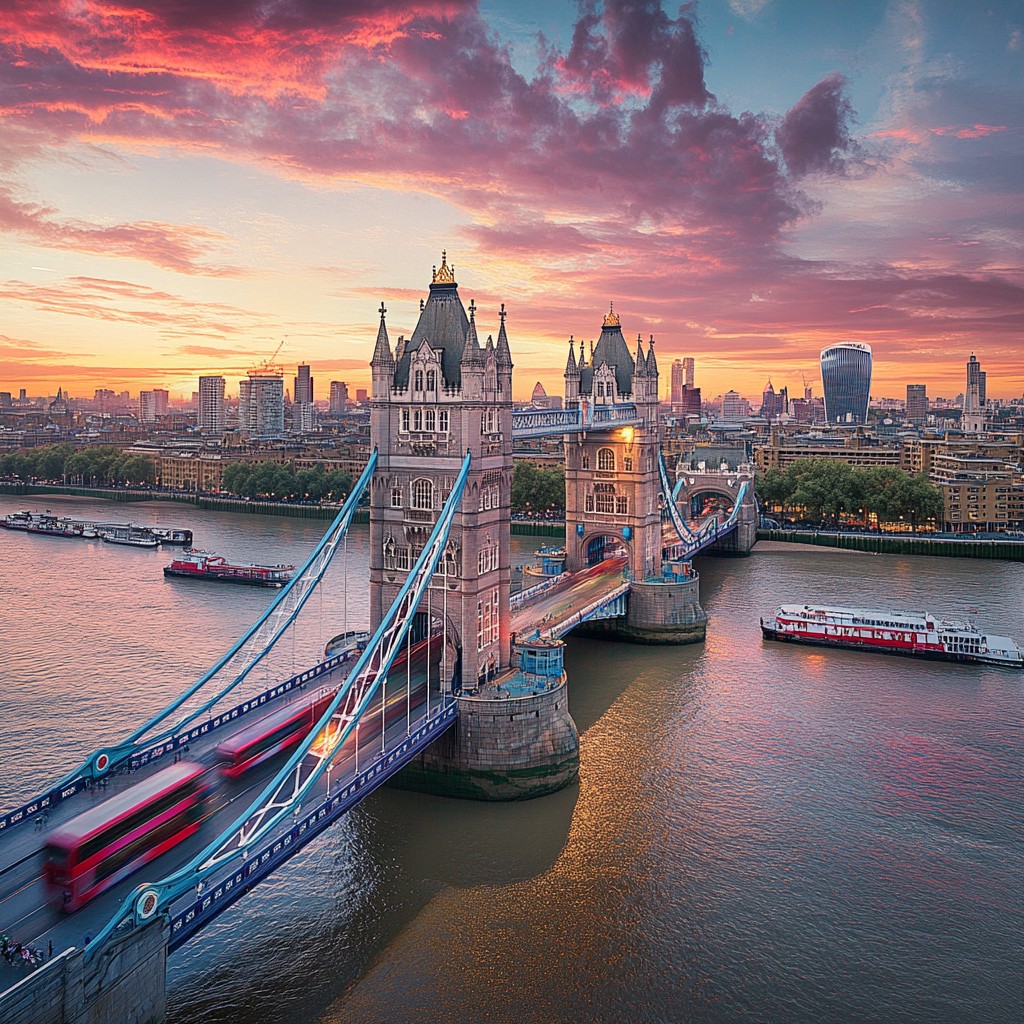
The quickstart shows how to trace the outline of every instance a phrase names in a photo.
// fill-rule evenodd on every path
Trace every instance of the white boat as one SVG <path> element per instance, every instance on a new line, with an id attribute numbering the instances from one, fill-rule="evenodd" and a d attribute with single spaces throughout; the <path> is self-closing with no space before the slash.
<path id="1" fill-rule="evenodd" d="M 944 620 L 926 612 L 896 611 L 805 605 L 781 605 L 771 620 L 761 619 L 762 634 L 766 639 L 820 646 L 829 646 L 946 660 L 973 662 L 1024 669 L 1024 652 L 1012 638 L 982 632 L 973 623 L 957 620 Z"/>

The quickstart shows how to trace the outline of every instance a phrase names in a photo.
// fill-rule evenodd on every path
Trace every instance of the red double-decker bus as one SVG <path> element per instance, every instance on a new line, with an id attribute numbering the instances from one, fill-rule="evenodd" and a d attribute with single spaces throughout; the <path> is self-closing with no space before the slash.
<path id="1" fill-rule="evenodd" d="M 206 801 L 212 790 L 211 774 L 205 765 L 189 762 L 181 762 L 170 766 L 70 820 L 51 834 L 44 851 L 44 877 L 54 900 L 70 913 L 193 834 L 200 827 Z"/>
<path id="2" fill-rule="evenodd" d="M 310 703 L 293 704 L 267 715 L 220 743 L 216 749 L 222 773 L 230 778 L 235 778 L 281 752 L 299 743 L 310 731 L 327 708 L 335 694 L 331 692 Z"/>

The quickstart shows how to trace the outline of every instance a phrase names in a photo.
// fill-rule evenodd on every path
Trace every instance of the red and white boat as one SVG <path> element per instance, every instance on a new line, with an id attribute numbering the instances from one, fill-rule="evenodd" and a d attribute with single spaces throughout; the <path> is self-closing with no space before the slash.
<path id="1" fill-rule="evenodd" d="M 970 622 L 941 619 L 929 613 L 801 605 L 781 605 L 771 620 L 761 619 L 762 635 L 767 639 L 822 646 L 829 646 L 946 660 L 974 662 L 1024 669 L 1024 652 L 1012 638 L 984 633 Z"/>
<path id="2" fill-rule="evenodd" d="M 247 585 L 280 588 L 291 580 L 294 569 L 292 565 L 266 566 L 254 564 L 237 565 L 229 563 L 221 556 L 195 550 L 187 550 L 163 570 L 165 576 L 219 581 Z"/>

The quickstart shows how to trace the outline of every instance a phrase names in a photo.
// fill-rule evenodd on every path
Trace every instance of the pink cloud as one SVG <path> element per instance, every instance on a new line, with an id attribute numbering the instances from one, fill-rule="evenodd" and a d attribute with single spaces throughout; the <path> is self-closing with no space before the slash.
<path id="1" fill-rule="evenodd" d="M 200 261 L 217 245 L 225 241 L 224 237 L 205 229 L 152 222 L 139 222 L 98 226 L 76 221 L 58 221 L 52 208 L 17 200 L 10 189 L 0 186 L 0 230 L 20 235 L 46 247 L 147 261 L 181 273 L 223 275 L 238 273 L 230 268 L 205 265 Z"/>

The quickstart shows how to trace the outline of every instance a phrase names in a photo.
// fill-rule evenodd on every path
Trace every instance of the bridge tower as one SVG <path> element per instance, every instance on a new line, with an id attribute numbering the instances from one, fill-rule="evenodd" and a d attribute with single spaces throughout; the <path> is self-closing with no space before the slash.
<path id="1" fill-rule="evenodd" d="M 509 605 L 510 575 L 509 526 L 512 465 L 512 363 L 505 327 L 505 310 L 502 304 L 497 342 L 490 336 L 480 345 L 473 301 L 466 312 L 459 295 L 454 272 L 443 253 L 440 267 L 435 267 L 429 292 L 410 340 L 399 338 L 394 350 L 390 347 L 383 302 L 372 364 L 371 441 L 378 449 L 378 464 L 371 486 L 370 606 L 371 630 L 378 625 L 427 540 L 457 476 L 466 451 L 473 456 L 463 504 L 455 518 L 443 562 L 431 585 L 434 615 L 443 607 L 447 580 L 447 615 L 460 643 L 454 686 L 473 687 L 490 680 L 509 667 L 510 648 Z"/>
<path id="2" fill-rule="evenodd" d="M 456 725 L 410 763 L 394 780 L 396 785 L 416 790 L 487 800 L 523 799 L 552 792 L 572 782 L 578 775 L 578 734 L 568 710 L 560 649 L 552 656 L 535 644 L 525 655 L 530 664 L 556 665 L 548 674 L 533 672 L 528 679 L 510 661 L 510 509 L 512 466 L 512 364 L 502 304 L 497 340 L 478 341 L 475 303 L 464 309 L 453 271 L 443 254 L 411 338 L 390 346 L 383 307 L 372 362 L 371 438 L 379 453 L 371 490 L 370 535 L 370 627 L 378 625 L 430 534 L 468 450 L 472 461 L 462 504 L 454 519 L 444 557 L 427 593 L 434 619 L 445 613 L 459 645 L 452 684 L 457 692 L 458 714 Z M 424 627 L 426 600 L 422 601 L 414 634 Z"/>
<path id="3" fill-rule="evenodd" d="M 658 412 L 658 373 L 654 337 L 650 338 L 646 355 L 639 335 L 634 359 L 623 335 L 618 315 L 611 306 L 603 321 L 601 335 L 588 360 L 581 340 L 578 361 L 571 338 L 565 373 L 565 408 L 582 408 L 584 422 L 599 418 L 600 411 L 623 405 L 635 406 L 637 423 L 605 430 L 593 429 L 565 436 L 566 505 L 566 568 L 573 572 L 617 554 L 626 555 L 632 579 L 641 580 L 660 575 L 662 545 L 658 466 L 660 431 Z"/>

